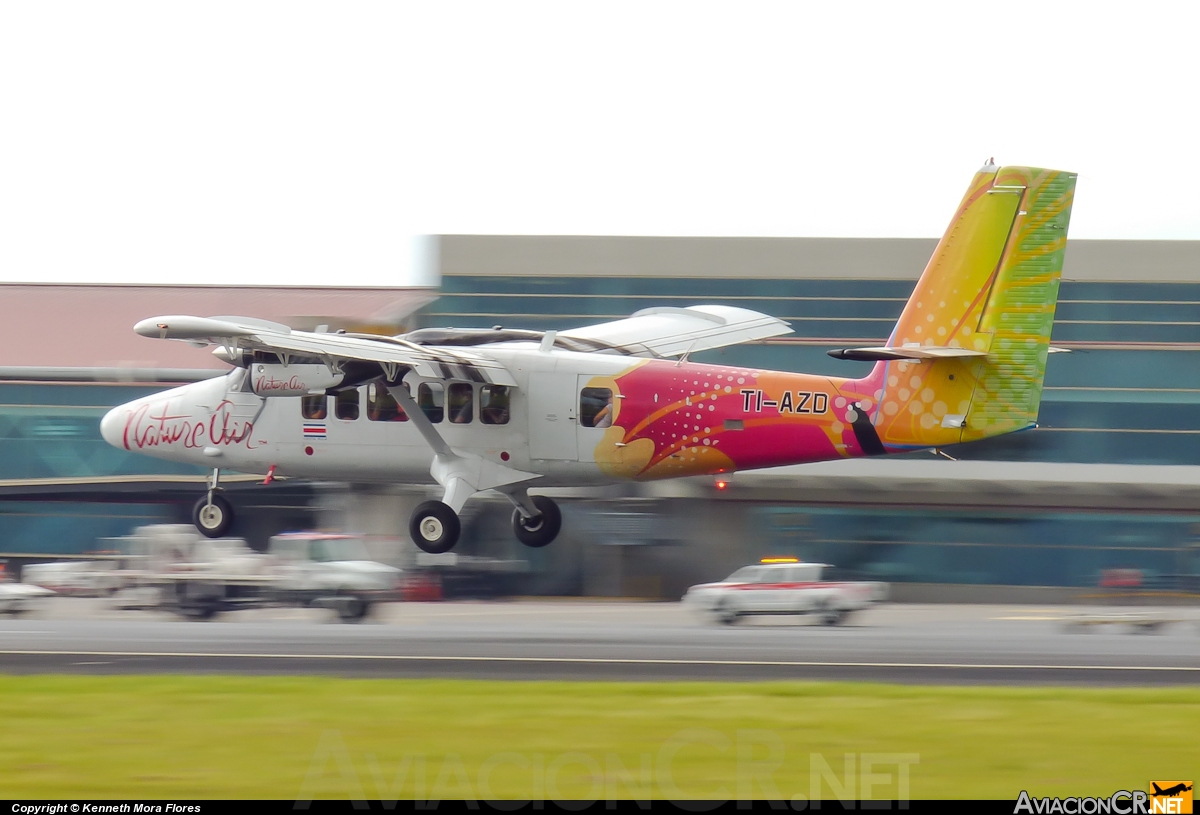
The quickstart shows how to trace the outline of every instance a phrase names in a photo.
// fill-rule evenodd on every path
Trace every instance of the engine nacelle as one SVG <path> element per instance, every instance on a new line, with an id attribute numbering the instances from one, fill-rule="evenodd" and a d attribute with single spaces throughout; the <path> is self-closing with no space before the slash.
<path id="1" fill-rule="evenodd" d="M 302 396 L 312 393 L 322 393 L 328 388 L 338 386 L 343 381 L 343 373 L 332 374 L 328 367 L 322 364 L 293 364 L 286 366 L 279 364 L 253 363 L 250 367 L 250 380 L 251 388 L 255 394 L 266 397 L 279 396 Z"/>

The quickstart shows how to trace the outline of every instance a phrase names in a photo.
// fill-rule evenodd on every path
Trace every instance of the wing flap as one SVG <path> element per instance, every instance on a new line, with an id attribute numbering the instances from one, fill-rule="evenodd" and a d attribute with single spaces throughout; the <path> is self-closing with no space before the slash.
<path id="1" fill-rule="evenodd" d="M 720 305 L 701 305 L 684 308 L 664 307 L 644 309 L 624 319 L 558 332 L 558 336 L 591 342 L 637 354 L 647 352 L 660 356 L 676 356 L 692 351 L 702 351 L 791 333 L 792 329 L 784 321 L 752 310 Z"/>

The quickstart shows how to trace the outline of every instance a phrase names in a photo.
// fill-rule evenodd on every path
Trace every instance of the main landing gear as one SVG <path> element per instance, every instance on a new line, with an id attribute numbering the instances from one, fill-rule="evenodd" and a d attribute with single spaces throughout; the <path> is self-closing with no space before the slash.
<path id="1" fill-rule="evenodd" d="M 467 451 L 452 449 L 412 398 L 402 379 L 386 379 L 387 388 L 434 453 L 430 473 L 444 491 L 442 499 L 421 503 L 412 514 L 409 526 L 411 538 L 420 549 L 433 555 L 450 551 L 458 541 L 462 526 L 458 514 L 467 500 L 478 491 L 493 490 L 501 492 L 514 504 L 513 527 L 518 539 L 527 546 L 540 547 L 552 542 L 561 529 L 561 514 L 554 501 L 543 496 L 530 497 L 526 491 L 526 483 L 541 477 L 539 473 L 525 472 Z"/>
<path id="2" fill-rule="evenodd" d="M 419 548 L 428 553 L 439 554 L 449 551 L 457 542 L 461 529 L 459 517 L 451 507 L 441 501 L 433 500 L 420 504 L 412 514 L 409 526 L 410 536 Z"/>
<path id="3" fill-rule="evenodd" d="M 515 505 L 512 518 L 513 531 L 520 542 L 529 547 L 538 548 L 548 545 L 557 537 L 562 525 L 562 516 L 558 505 L 549 497 L 505 493 Z M 428 553 L 439 554 L 450 551 L 457 542 L 461 531 L 461 524 L 457 513 L 444 501 L 432 500 L 421 504 L 413 511 L 409 526 L 410 535 L 417 547 Z"/>
<path id="4" fill-rule="evenodd" d="M 233 520 L 234 514 L 231 504 L 223 497 L 217 494 L 219 487 L 219 468 L 215 468 L 206 495 L 198 500 L 193 509 L 193 522 L 199 532 L 209 538 L 219 538 L 227 532 Z"/>
<path id="5" fill-rule="evenodd" d="M 553 541 L 561 530 L 562 520 L 561 512 L 554 501 L 544 496 L 533 496 L 528 499 L 540 513 L 526 518 L 520 505 L 513 511 L 512 524 L 515 535 L 522 544 L 534 548 L 544 547 Z"/>

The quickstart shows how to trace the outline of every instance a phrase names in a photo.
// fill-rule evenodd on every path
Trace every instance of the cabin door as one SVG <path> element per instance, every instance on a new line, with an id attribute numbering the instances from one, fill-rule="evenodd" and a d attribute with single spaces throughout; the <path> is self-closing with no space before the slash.
<path id="1" fill-rule="evenodd" d="M 576 393 L 577 375 L 573 373 L 545 372 L 530 372 L 528 393 L 529 449 L 531 459 L 577 460 L 577 438 Z"/>

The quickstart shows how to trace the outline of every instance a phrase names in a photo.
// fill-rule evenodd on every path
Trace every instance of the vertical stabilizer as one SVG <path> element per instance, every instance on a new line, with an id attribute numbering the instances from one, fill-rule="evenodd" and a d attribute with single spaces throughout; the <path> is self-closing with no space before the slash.
<path id="1" fill-rule="evenodd" d="M 978 333 L 989 339 L 989 353 L 975 389 L 962 440 L 976 439 L 1029 427 L 1037 420 L 1061 275 L 1076 178 L 1075 174 L 1030 168 L 1013 167 L 999 171 L 996 184 L 1024 188 L 1020 210 L 985 306 Z"/>
<path id="2" fill-rule="evenodd" d="M 881 363 L 863 385 L 873 384 L 878 408 L 873 420 L 883 444 L 895 447 L 941 445 L 984 438 L 1029 427 L 1036 422 L 1060 278 L 1076 177 L 1073 173 L 1024 167 L 999 167 L 989 164 L 978 171 L 914 290 L 887 344 L 892 350 L 908 347 L 964 349 L 980 356 Z"/>

